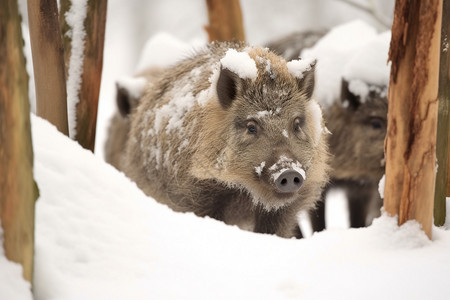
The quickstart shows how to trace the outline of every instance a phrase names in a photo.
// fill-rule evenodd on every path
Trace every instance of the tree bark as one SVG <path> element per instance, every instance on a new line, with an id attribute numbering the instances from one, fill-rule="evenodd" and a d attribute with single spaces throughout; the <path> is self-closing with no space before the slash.
<path id="1" fill-rule="evenodd" d="M 76 128 L 76 140 L 85 148 L 94 151 L 95 146 L 96 126 L 97 118 L 98 102 L 101 80 L 103 61 L 103 56 L 106 16 L 107 4 L 107 0 L 88 0 L 87 14 L 84 26 L 86 33 L 83 70 L 81 87 L 79 93 L 79 101 L 76 108 L 77 121 Z"/>
<path id="2" fill-rule="evenodd" d="M 69 11 L 71 4 L 71 0 L 60 0 L 59 22 L 61 35 L 62 37 L 62 42 L 64 50 L 64 56 L 65 76 L 66 80 L 68 77 L 69 64 L 70 60 L 71 52 L 71 39 L 69 34 L 70 28 L 71 27 L 67 24 L 65 14 Z"/>
<path id="3" fill-rule="evenodd" d="M 450 0 L 443 0 L 443 12 L 441 36 L 441 53 L 439 73 L 439 109 L 438 116 L 437 139 L 437 147 L 436 152 L 438 167 L 438 171 L 436 175 L 436 184 L 434 204 L 434 224 L 437 226 L 444 226 L 446 215 L 446 192 L 448 177 L 449 175 L 447 170 L 448 162 L 448 148 L 450 127 L 449 118 L 450 94 L 450 70 L 449 66 L 450 62 L 449 55 L 448 33 L 450 32 Z"/>
<path id="4" fill-rule="evenodd" d="M 242 14 L 239 0 L 229 0 L 225 1 L 219 0 L 206 0 L 210 25 L 204 27 L 208 34 L 210 42 L 217 41 L 245 41 L 245 37 Z"/>
<path id="5" fill-rule="evenodd" d="M 64 60 L 64 49 L 62 44 L 60 30 L 58 20 L 58 13 L 56 0 L 28 0 L 28 13 L 33 61 L 36 90 L 37 114 L 46 119 L 56 126 L 60 132 L 68 136 L 67 103 L 67 99 Z"/>
<path id="6" fill-rule="evenodd" d="M 431 232 L 435 183 L 436 153 L 436 130 L 437 124 L 440 36 L 442 12 L 442 0 L 417 1 L 411 0 L 396 0 L 389 57 L 392 62 L 388 98 L 389 104 L 387 133 L 385 145 L 386 159 L 386 181 L 384 206 L 387 212 L 392 215 L 398 215 L 399 225 L 415 218 L 420 224 L 427 236 L 431 238 Z"/>
<path id="7" fill-rule="evenodd" d="M 26 73 L 25 60 L 23 53 L 23 42 L 21 30 L 21 23 L 16 0 L 0 0 L 0 134 L 0 219 L 3 230 L 3 243 L 6 257 L 10 260 L 20 263 L 23 267 L 23 277 L 32 283 L 34 246 L 34 208 L 38 193 L 37 187 L 33 179 L 33 158 L 30 123 L 30 110 L 28 96 L 28 74 Z"/>

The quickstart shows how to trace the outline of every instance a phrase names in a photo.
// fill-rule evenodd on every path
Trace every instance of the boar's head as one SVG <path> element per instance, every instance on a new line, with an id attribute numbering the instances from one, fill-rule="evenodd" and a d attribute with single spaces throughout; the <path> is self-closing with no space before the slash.
<path id="1" fill-rule="evenodd" d="M 332 167 L 332 177 L 338 179 L 349 179 L 361 181 L 369 180 L 378 182 L 384 173 L 385 164 L 384 155 L 384 140 L 386 135 L 387 123 L 387 114 L 388 104 L 386 94 L 386 87 L 371 86 L 367 85 L 368 92 L 364 99 L 350 91 L 348 82 L 343 79 L 342 88 L 341 103 L 337 103 L 326 113 L 327 126 L 332 133 L 329 140 L 330 152 L 335 156 L 331 163 Z"/>
<path id="2" fill-rule="evenodd" d="M 288 205 L 301 199 L 311 199 L 312 194 L 319 193 L 327 177 L 327 152 L 323 129 L 321 109 L 315 100 L 311 99 L 314 83 L 314 62 L 308 65 L 302 73 L 293 74 L 285 60 L 266 50 L 254 49 L 248 53 L 257 64 L 258 75 L 255 79 L 242 78 L 234 72 L 221 66 L 216 88 L 218 101 L 214 127 L 221 133 L 222 145 L 213 155 L 216 160 L 215 167 L 217 171 L 214 175 L 215 179 L 249 194 L 255 205 L 260 205 L 267 210 L 274 210 Z M 315 204 L 305 200 L 300 206 L 308 209 Z"/>

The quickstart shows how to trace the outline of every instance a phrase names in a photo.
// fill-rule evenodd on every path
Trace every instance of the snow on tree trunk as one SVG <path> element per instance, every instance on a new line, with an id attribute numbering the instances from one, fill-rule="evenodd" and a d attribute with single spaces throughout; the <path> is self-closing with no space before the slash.
<path id="1" fill-rule="evenodd" d="M 30 110 L 28 98 L 28 76 L 26 72 L 25 59 L 23 53 L 23 42 L 21 30 L 21 23 L 16 0 L 0 0 L 0 128 L 0 221 L 3 228 L 3 235 L 1 243 L 5 250 L 5 254 L 8 259 L 22 264 L 24 278 L 32 283 L 34 247 L 34 214 L 35 202 L 38 196 L 38 190 L 33 178 L 33 157 L 30 121 Z"/>
<path id="2" fill-rule="evenodd" d="M 64 42 L 66 49 L 66 63 L 69 67 L 67 84 L 68 88 L 69 114 L 70 133 L 72 138 L 76 139 L 84 148 L 94 151 L 97 116 L 98 102 L 103 61 L 103 54 L 106 16 L 107 0 L 102 0 L 98 1 L 92 0 L 73 0 L 70 4 L 67 0 L 61 2 L 61 29 L 64 34 Z"/>
<path id="3" fill-rule="evenodd" d="M 441 36 L 441 49 L 439 83 L 439 109 L 438 116 L 437 139 L 437 147 L 436 151 L 438 167 L 438 171 L 436 177 L 436 186 L 434 204 L 434 224 L 437 226 L 443 226 L 445 222 L 446 212 L 446 191 L 448 176 L 449 176 L 447 168 L 449 162 L 448 159 L 448 149 L 450 126 L 449 118 L 450 94 L 450 73 L 449 63 L 450 63 L 448 47 L 448 34 L 450 31 L 450 0 L 444 0 Z"/>
<path id="4" fill-rule="evenodd" d="M 389 57 L 392 62 L 388 97 L 389 101 L 388 124 L 385 146 L 386 156 L 386 180 L 384 206 L 386 211 L 392 215 L 398 215 L 400 225 L 411 219 L 418 220 L 427 236 L 431 238 L 431 232 L 436 169 L 436 129 L 437 125 L 440 36 L 442 9 L 442 0 L 419 1 L 409 0 L 396 0 Z"/>
<path id="5" fill-rule="evenodd" d="M 230 41 L 234 40 L 241 41 L 245 41 L 245 36 L 241 9 L 239 0 L 229 0 L 225 1 L 219 0 L 206 0 L 208 11 L 209 25 L 205 27 L 209 37 L 210 42 L 217 41 Z"/>
<path id="6" fill-rule="evenodd" d="M 68 135 L 67 104 L 67 99 L 64 62 L 63 56 L 64 50 L 62 45 L 61 36 L 59 28 L 57 5 L 56 0 L 28 0 L 28 14 L 33 62 L 36 93 L 36 111 L 38 115 L 46 119 L 56 126 L 63 133 Z"/>

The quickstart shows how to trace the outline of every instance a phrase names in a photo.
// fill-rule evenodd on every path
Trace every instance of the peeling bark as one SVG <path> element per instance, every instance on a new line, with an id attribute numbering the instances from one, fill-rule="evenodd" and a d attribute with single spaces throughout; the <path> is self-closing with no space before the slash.
<path id="1" fill-rule="evenodd" d="M 418 221 L 427 235 L 431 238 L 431 223 L 432 219 L 435 179 L 436 155 L 436 131 L 437 123 L 440 38 L 442 11 L 442 0 L 419 1 L 407 0 L 396 0 L 389 57 L 392 64 L 388 97 L 389 105 L 387 135 L 385 144 L 386 160 L 386 181 L 384 207 L 390 215 L 398 215 L 400 224 L 413 219 Z"/>

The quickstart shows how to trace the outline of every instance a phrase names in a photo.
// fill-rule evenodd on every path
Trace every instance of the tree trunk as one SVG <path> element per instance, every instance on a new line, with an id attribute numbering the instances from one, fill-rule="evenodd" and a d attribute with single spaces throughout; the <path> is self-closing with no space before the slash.
<path id="1" fill-rule="evenodd" d="M 28 74 L 26 73 L 25 60 L 23 53 L 23 42 L 21 30 L 21 23 L 16 0 L 0 0 L 0 134 L 0 219 L 3 230 L 3 243 L 6 257 L 11 260 L 23 265 L 23 277 L 32 283 L 34 246 L 34 208 L 38 193 L 37 187 L 33 179 L 33 158 L 30 122 L 30 112 L 28 96 Z"/>
<path id="2" fill-rule="evenodd" d="M 76 128 L 76 140 L 85 148 L 94 151 L 95 145 L 96 128 L 97 116 L 98 102 L 101 80 L 103 61 L 103 56 L 106 16 L 107 4 L 107 0 L 88 0 L 87 15 L 84 25 L 86 32 L 86 38 L 85 42 L 83 70 L 81 87 L 79 93 L 79 101 L 76 108 L 77 121 Z"/>
<path id="3" fill-rule="evenodd" d="M 217 41 L 245 41 L 245 36 L 241 9 L 240 7 L 239 0 L 229 0 L 225 1 L 219 0 L 206 0 L 208 10 L 209 26 L 204 26 L 208 34 L 210 42 Z"/>
<path id="4" fill-rule="evenodd" d="M 442 12 L 442 0 L 419 1 L 409 0 L 396 0 L 389 57 L 392 62 L 388 97 L 389 101 L 388 124 L 385 146 L 386 156 L 386 181 L 384 207 L 389 214 L 398 216 L 400 225 L 413 218 L 419 222 L 427 236 L 431 238 L 431 232 L 435 183 L 436 153 L 436 130 L 437 124 L 440 36 Z"/>
<path id="5" fill-rule="evenodd" d="M 447 173 L 448 159 L 448 146 L 449 140 L 448 136 L 450 131 L 449 115 L 450 97 L 450 73 L 449 63 L 450 63 L 448 47 L 448 34 L 450 31 L 450 0 L 444 0 L 441 36 L 441 53 L 439 73 L 439 109 L 438 116 L 437 139 L 437 147 L 436 152 L 438 167 L 438 171 L 436 177 L 436 184 L 434 204 L 434 224 L 437 226 L 443 226 L 445 222 L 446 212 L 446 192 L 447 182 L 449 174 Z"/>
<path id="6" fill-rule="evenodd" d="M 64 51 L 64 56 L 65 76 L 66 80 L 68 77 L 69 64 L 71 53 L 71 39 L 69 34 L 70 28 L 71 27 L 67 24 L 65 14 L 69 11 L 71 4 L 71 0 L 60 0 L 59 22 L 61 35 L 62 36 L 62 40 Z"/>
<path id="7" fill-rule="evenodd" d="M 62 43 L 58 20 L 58 13 L 56 0 L 28 0 L 28 13 L 31 45 L 32 51 L 36 90 L 37 114 L 46 119 L 56 126 L 60 132 L 68 136 L 67 105 L 67 99 L 65 75 L 64 60 L 64 51 Z"/>

